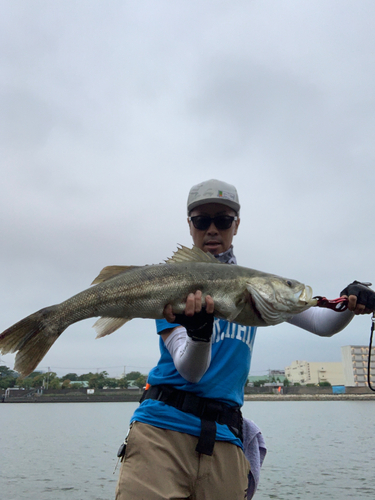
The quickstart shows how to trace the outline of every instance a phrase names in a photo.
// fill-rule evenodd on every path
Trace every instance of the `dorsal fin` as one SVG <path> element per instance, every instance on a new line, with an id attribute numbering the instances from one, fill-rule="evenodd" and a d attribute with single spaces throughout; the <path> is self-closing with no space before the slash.
<path id="1" fill-rule="evenodd" d="M 194 245 L 191 249 L 182 245 L 181 244 L 176 252 L 174 252 L 173 256 L 165 261 L 167 264 L 173 263 L 196 262 L 202 262 L 220 264 L 222 263 L 216 259 L 211 253 L 207 253 L 195 246 Z"/>
<path id="2" fill-rule="evenodd" d="M 124 272 L 132 270 L 137 268 L 141 266 L 118 266 L 114 265 L 116 266 L 108 266 L 102 269 L 98 276 L 97 276 L 91 284 L 92 285 L 96 284 L 101 283 L 115 276 Z"/>

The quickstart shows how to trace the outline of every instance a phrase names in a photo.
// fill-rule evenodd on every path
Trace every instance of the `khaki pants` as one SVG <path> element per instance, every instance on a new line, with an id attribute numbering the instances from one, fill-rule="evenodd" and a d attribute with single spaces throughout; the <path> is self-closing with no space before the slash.
<path id="1" fill-rule="evenodd" d="M 187 434 L 162 429 L 138 422 L 134 422 L 129 434 L 125 457 L 121 467 L 116 493 L 116 500 L 242 500 L 246 498 L 248 475 L 250 468 L 249 463 L 241 449 L 235 445 L 226 442 L 216 441 L 212 457 L 195 452 L 198 438 Z"/>

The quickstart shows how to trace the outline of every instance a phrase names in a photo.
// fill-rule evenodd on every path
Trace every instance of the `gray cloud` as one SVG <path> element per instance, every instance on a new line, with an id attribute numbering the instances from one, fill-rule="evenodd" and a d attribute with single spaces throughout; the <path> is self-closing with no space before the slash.
<path id="1" fill-rule="evenodd" d="M 234 244 L 238 260 L 243 265 L 299 279 L 312 285 L 316 293 L 334 297 L 352 279 L 372 280 L 374 156 L 374 2 L 331 1 L 299 2 L 258 2 L 119 2 L 63 2 L 3 3 L 0 24 L 0 145 L 1 161 L 0 214 L 1 331 L 34 310 L 62 300 L 88 286 L 104 265 L 157 263 L 170 256 L 178 243 L 191 244 L 185 218 L 185 202 L 190 185 L 214 176 L 237 185 L 242 205 L 240 230 Z M 114 373 L 122 371 L 121 365 L 152 367 L 158 357 L 158 340 L 151 321 L 133 321 L 108 338 L 95 341 L 90 320 L 70 328 L 41 363 L 56 370 L 105 367 Z M 367 342 L 369 318 L 357 318 L 344 332 L 330 339 L 321 339 L 286 325 L 259 331 L 251 369 L 256 372 L 287 366 L 293 359 L 339 360 L 341 345 Z M 11 364 L 12 356 L 5 356 L 2 361 Z"/>

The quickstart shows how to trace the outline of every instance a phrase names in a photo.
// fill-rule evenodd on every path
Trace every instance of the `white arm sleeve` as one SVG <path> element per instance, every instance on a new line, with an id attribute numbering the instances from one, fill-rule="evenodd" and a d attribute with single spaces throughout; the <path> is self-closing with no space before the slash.
<path id="1" fill-rule="evenodd" d="M 355 314 L 348 310 L 342 312 L 337 312 L 329 309 L 325 309 L 317 307 L 313 307 L 288 319 L 287 322 L 320 336 L 329 337 L 344 329 L 350 322 L 353 318 Z"/>
<path id="2" fill-rule="evenodd" d="M 184 378 L 189 382 L 195 383 L 199 382 L 210 365 L 211 357 L 211 342 L 202 342 L 192 340 L 187 334 L 185 328 L 181 326 L 175 328 L 165 341 L 165 346 L 171 355 L 177 370 L 183 378 Z"/>

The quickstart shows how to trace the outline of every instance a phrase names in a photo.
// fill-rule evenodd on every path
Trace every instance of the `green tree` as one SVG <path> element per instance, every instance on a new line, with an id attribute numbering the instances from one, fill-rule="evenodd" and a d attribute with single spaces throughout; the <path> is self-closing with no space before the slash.
<path id="1" fill-rule="evenodd" d="M 44 373 L 38 371 L 34 371 L 26 377 L 19 377 L 17 380 L 17 385 L 22 388 L 29 389 L 33 387 L 41 387 L 43 384 Z"/>
<path id="2" fill-rule="evenodd" d="M 128 383 L 125 377 L 120 378 L 117 382 L 118 384 L 118 387 L 122 388 L 126 388 L 128 387 Z"/>
<path id="3" fill-rule="evenodd" d="M 144 387 L 145 387 L 147 380 L 147 376 L 142 374 L 134 381 L 135 385 L 142 389 Z"/>
<path id="4" fill-rule="evenodd" d="M 61 387 L 61 383 L 59 379 L 56 375 L 57 374 L 53 373 L 49 375 L 54 375 L 50 377 L 48 381 L 48 388 L 51 389 L 60 389 Z"/>
<path id="5" fill-rule="evenodd" d="M 28 389 L 32 388 L 33 379 L 28 377 L 24 378 L 22 377 L 20 377 L 16 379 L 16 385 L 21 388 Z"/>
<path id="6" fill-rule="evenodd" d="M 29 374 L 26 378 L 34 379 L 42 375 L 43 377 L 43 372 L 39 371 L 33 371 L 33 372 Z"/>
<path id="7" fill-rule="evenodd" d="M 59 379 L 63 381 L 67 379 L 71 381 L 77 381 L 79 378 L 77 374 L 75 373 L 68 373 Z"/>
<path id="8" fill-rule="evenodd" d="M 105 386 L 106 386 L 110 388 L 115 388 L 119 386 L 118 383 L 119 381 L 117 379 L 108 377 L 108 378 L 105 379 Z"/>
<path id="9" fill-rule="evenodd" d="M 9 387 L 13 387 L 16 385 L 16 381 L 19 376 L 20 375 L 16 372 L 5 366 L 0 366 L 0 388 L 2 389 L 6 389 Z"/>
<path id="10" fill-rule="evenodd" d="M 24 378 L 23 377 L 19 377 L 16 382 L 18 386 L 27 389 L 44 387 L 42 388 L 56 389 L 60 388 L 60 382 L 55 372 L 49 372 L 45 373 L 37 371 L 31 372 L 31 374 Z"/>
<path id="11" fill-rule="evenodd" d="M 45 387 L 46 381 L 46 374 L 42 373 L 39 374 L 34 377 L 33 376 L 33 381 L 32 385 L 34 388 L 41 387 Z"/>
<path id="12" fill-rule="evenodd" d="M 0 378 L 0 389 L 5 389 L 10 388 L 15 386 L 16 384 L 17 379 L 11 376 L 6 377 L 6 376 Z"/>
<path id="13" fill-rule="evenodd" d="M 127 381 L 133 381 L 138 379 L 142 374 L 138 371 L 131 371 L 133 372 L 129 372 L 125 377 Z"/>
<path id="14" fill-rule="evenodd" d="M 2 377 L 6 377 L 10 376 L 16 378 L 19 376 L 18 372 L 15 371 L 10 369 L 9 367 L 1 365 L 0 368 L 0 378 Z"/>
<path id="15" fill-rule="evenodd" d="M 78 389 L 83 388 L 84 386 L 83 382 L 81 383 L 75 383 L 72 385 L 71 383 L 70 386 L 71 388 Z"/>
<path id="16" fill-rule="evenodd" d="M 101 389 L 107 384 L 106 382 L 108 377 L 108 373 L 105 371 L 98 373 L 92 375 L 88 381 L 89 381 L 89 388 L 97 388 Z"/>
<path id="17" fill-rule="evenodd" d="M 125 376 L 126 383 L 128 388 L 130 384 L 138 386 L 139 388 L 143 388 L 146 384 L 147 380 L 147 375 L 142 374 L 138 371 L 132 371 Z M 121 385 L 125 383 L 121 381 Z"/>
<path id="18" fill-rule="evenodd" d="M 318 385 L 321 387 L 331 387 L 331 383 L 327 381 L 322 381 L 321 383 L 320 381 Z"/>
<path id="19" fill-rule="evenodd" d="M 85 381 L 89 381 L 91 377 L 97 375 L 91 372 L 87 372 L 89 373 L 83 374 L 77 377 L 77 380 Z"/>

